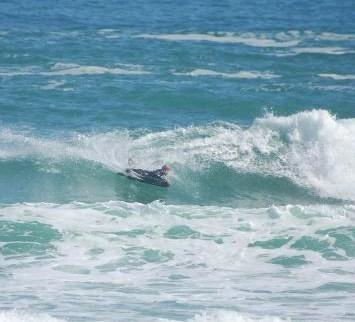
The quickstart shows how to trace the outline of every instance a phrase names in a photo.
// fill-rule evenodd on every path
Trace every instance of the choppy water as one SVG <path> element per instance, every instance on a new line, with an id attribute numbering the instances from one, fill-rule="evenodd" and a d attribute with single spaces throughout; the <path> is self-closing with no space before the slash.
<path id="1" fill-rule="evenodd" d="M 196 322 L 265 321 L 354 321 L 355 265 L 355 6 L 353 2 L 265 1 L 193 1 L 188 3 L 136 1 L 132 3 L 109 1 L 15 1 L 0 2 L 0 321 L 75 321 L 185 321 Z M 127 167 L 130 157 L 137 167 L 152 169 L 167 163 L 173 168 L 170 188 L 166 189 L 138 183 L 116 175 Z"/>

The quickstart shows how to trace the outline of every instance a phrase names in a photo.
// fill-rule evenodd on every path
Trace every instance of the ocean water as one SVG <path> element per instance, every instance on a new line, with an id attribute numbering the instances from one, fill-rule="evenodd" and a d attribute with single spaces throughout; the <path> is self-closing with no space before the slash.
<path id="1" fill-rule="evenodd" d="M 230 1 L 146 1 L 81 0 L 67 1 L 1 0 L 0 10 L 0 322 L 78 322 L 82 321 L 215 322 L 354 321 L 355 267 L 355 5 L 353 0 L 295 1 Z M 131 157 L 136 167 L 155 169 L 166 163 L 172 167 L 171 186 L 167 189 L 136 182 L 117 175 L 127 167 Z"/>

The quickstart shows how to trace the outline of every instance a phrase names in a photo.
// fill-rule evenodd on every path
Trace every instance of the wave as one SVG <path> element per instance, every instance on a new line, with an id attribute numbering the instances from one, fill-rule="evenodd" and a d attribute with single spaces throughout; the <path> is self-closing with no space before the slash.
<path id="1" fill-rule="evenodd" d="M 299 186 L 312 190 L 321 197 L 355 200 L 354 172 L 355 164 L 355 153 L 351 148 L 355 134 L 355 119 L 339 120 L 325 110 L 311 110 L 283 117 L 271 115 L 256 119 L 249 128 L 245 128 L 229 123 L 214 123 L 209 125 L 176 129 L 158 132 L 127 131 L 127 130 L 95 134 L 74 134 L 66 138 L 40 138 L 8 129 L 1 129 L 0 134 L 0 158 L 4 160 L 30 158 L 40 160 L 52 160 L 63 163 L 67 160 L 85 160 L 98 164 L 111 171 L 122 171 L 128 166 L 127 161 L 130 157 L 134 159 L 135 167 L 154 169 L 165 163 L 171 163 L 176 170 L 174 180 L 182 184 L 185 179 L 190 183 L 188 177 L 194 173 L 195 178 L 199 178 L 199 182 L 210 185 L 209 180 L 220 180 L 209 171 L 212 165 L 224 179 L 232 186 L 231 177 L 236 179 L 235 174 L 244 174 L 266 176 L 270 178 L 285 178 Z"/>
<path id="2" fill-rule="evenodd" d="M 183 76 L 191 76 L 195 77 L 202 76 L 209 76 L 218 77 L 218 76 L 227 78 L 248 79 L 258 79 L 256 78 L 266 79 L 277 78 L 281 76 L 268 72 L 246 71 L 242 71 L 231 73 L 219 72 L 211 70 L 205 69 L 195 69 L 190 72 L 183 73 L 179 73 L 175 72 L 174 75 Z"/>
<path id="3" fill-rule="evenodd" d="M 346 75 L 334 74 L 330 74 L 324 73 L 322 74 L 318 74 L 318 76 L 326 78 L 331 78 L 335 80 L 355 80 L 355 75 Z"/>

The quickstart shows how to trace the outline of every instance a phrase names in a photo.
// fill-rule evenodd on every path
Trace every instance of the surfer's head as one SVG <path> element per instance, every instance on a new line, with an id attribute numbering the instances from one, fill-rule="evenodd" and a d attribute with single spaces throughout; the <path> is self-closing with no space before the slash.
<path id="1" fill-rule="evenodd" d="M 164 172 L 164 173 L 168 173 L 171 169 L 168 165 L 164 165 L 163 164 L 162 169 Z"/>

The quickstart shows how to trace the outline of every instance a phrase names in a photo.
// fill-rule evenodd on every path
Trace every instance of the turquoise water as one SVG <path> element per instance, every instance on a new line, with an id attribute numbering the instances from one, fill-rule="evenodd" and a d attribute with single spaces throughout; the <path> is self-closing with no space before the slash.
<path id="1" fill-rule="evenodd" d="M 353 2 L 263 1 L 193 1 L 188 3 L 169 1 L 123 3 L 114 1 L 16 1 L 0 2 L 0 280 L 0 321 L 210 321 L 354 321 L 353 298 L 355 290 L 355 150 L 355 6 Z M 172 167 L 171 186 L 167 189 L 139 183 L 117 175 L 127 167 L 131 157 L 136 167 L 155 169 L 166 163 Z"/>

